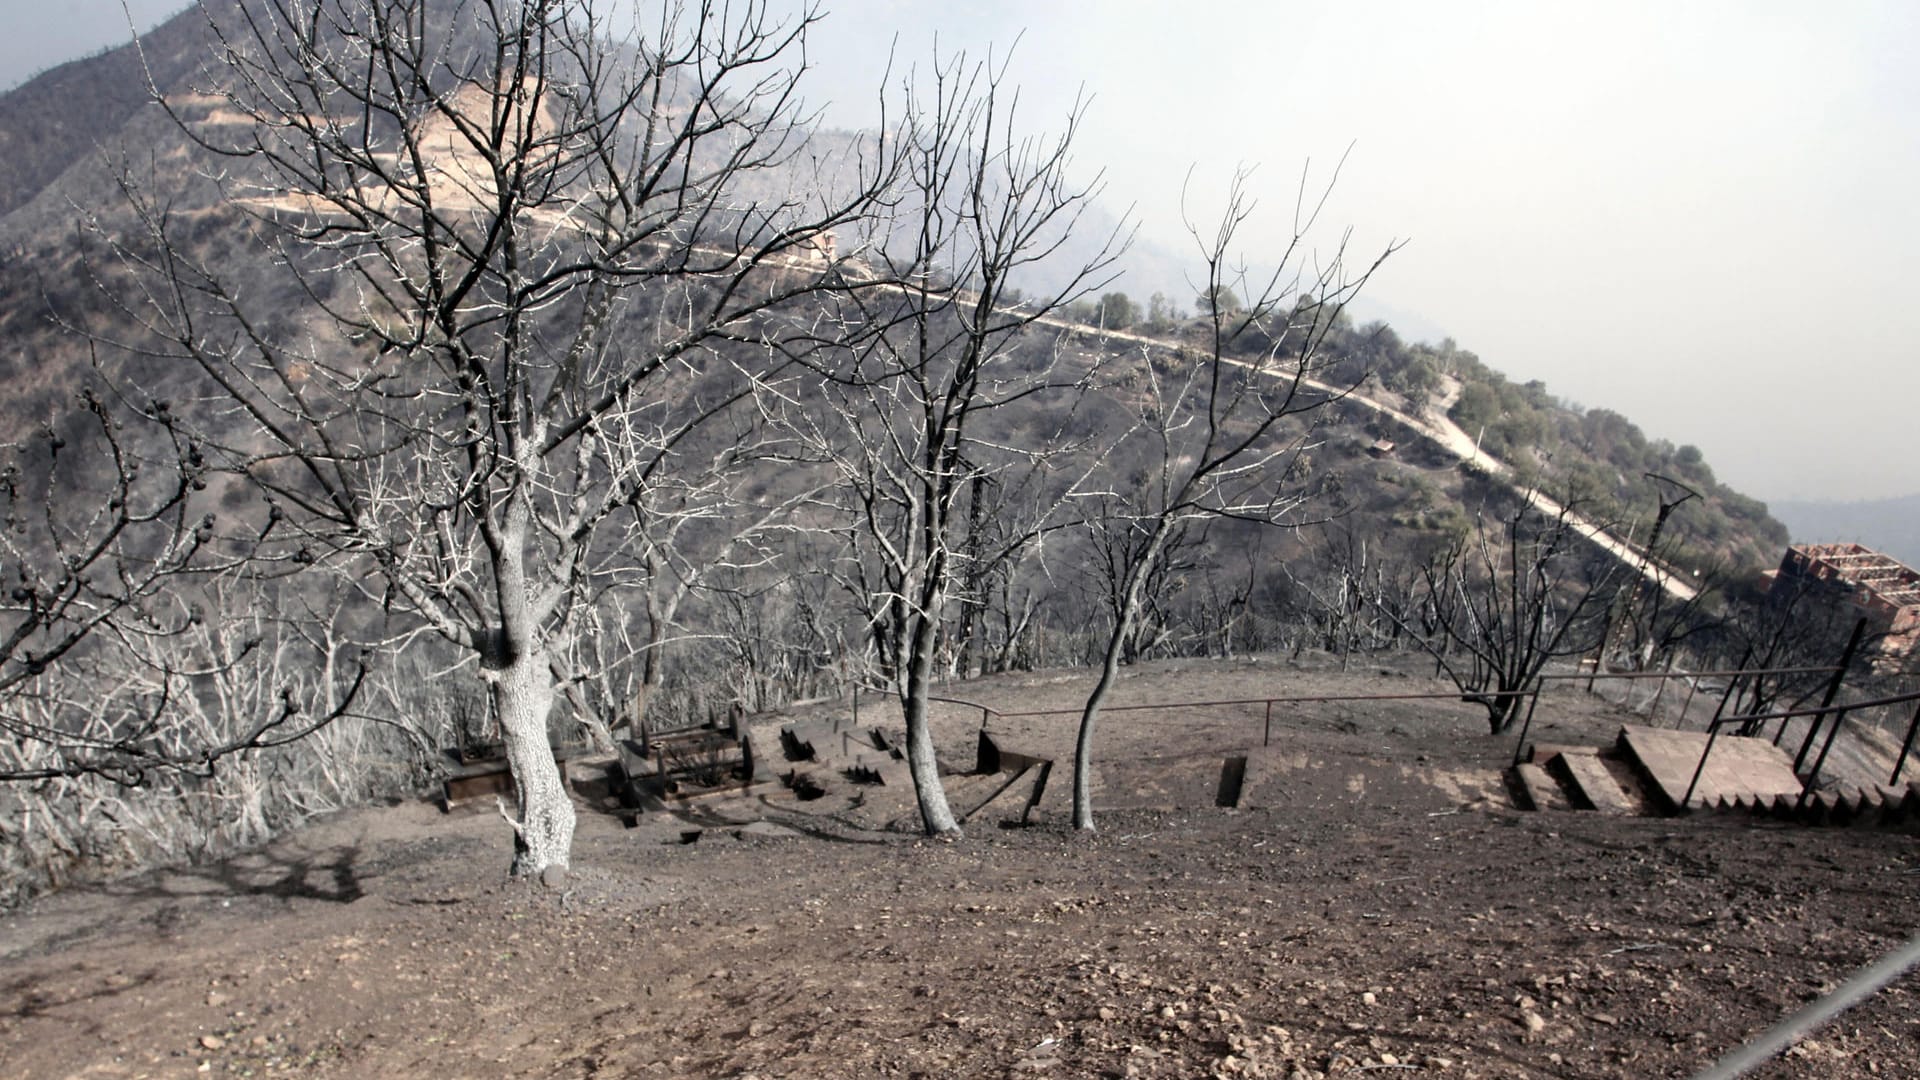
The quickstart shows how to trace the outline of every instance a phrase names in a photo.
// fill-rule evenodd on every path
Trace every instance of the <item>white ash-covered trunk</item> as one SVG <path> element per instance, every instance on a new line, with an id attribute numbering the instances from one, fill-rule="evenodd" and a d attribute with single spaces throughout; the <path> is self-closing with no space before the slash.
<path id="1" fill-rule="evenodd" d="M 528 652 L 494 673 L 492 688 L 514 782 L 517 803 L 516 844 L 512 873 L 517 876 L 538 876 L 555 867 L 564 871 L 568 865 L 576 815 L 549 743 L 548 720 L 554 698 L 551 673 L 543 658 Z"/>

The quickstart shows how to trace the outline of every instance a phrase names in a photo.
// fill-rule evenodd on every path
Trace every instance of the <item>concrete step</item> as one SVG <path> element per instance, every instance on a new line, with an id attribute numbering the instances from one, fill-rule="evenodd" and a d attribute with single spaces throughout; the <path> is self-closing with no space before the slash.
<path id="1" fill-rule="evenodd" d="M 1884 800 L 1890 807 L 1903 808 L 1918 797 L 1912 785 L 1908 784 L 1887 785 L 1883 784 L 1877 786 L 1877 790 L 1882 794 Z"/>
<path id="2" fill-rule="evenodd" d="M 1547 762 L 1547 770 L 1561 782 L 1576 808 L 1589 809 L 1608 814 L 1629 815 L 1635 811 L 1634 800 L 1615 778 L 1596 752 L 1563 751 Z"/>
<path id="3" fill-rule="evenodd" d="M 1791 817 L 1804 824 L 1824 826 L 1834 823 L 1834 817 L 1839 807 L 1840 798 L 1837 793 L 1830 791 L 1816 791 L 1808 794 L 1791 813 Z"/>
<path id="4" fill-rule="evenodd" d="M 1897 817 L 1897 809 L 1890 809 L 1887 793 L 1880 785 L 1847 788 L 1842 791 L 1843 804 L 1842 823 L 1857 827 L 1876 827 Z"/>
<path id="5" fill-rule="evenodd" d="M 1572 805 L 1563 788 L 1543 766 L 1527 760 L 1514 766 L 1513 771 L 1519 794 L 1527 805 L 1523 808 L 1538 811 L 1571 809 Z"/>
<path id="6" fill-rule="evenodd" d="M 1529 748 L 1529 759 L 1514 766 L 1509 774 L 1516 805 L 1523 809 L 1578 808 L 1613 814 L 1668 813 L 1685 793 L 1706 743 L 1704 734 L 1639 728 L 1627 725 L 1611 752 L 1592 747 L 1538 744 Z M 1786 754 L 1763 740 L 1724 735 L 1716 740 L 1692 800 L 1692 810 L 1771 818 L 1814 826 L 1902 829 L 1920 833 L 1920 778 L 1903 784 L 1837 787 L 1804 795 Z"/>
<path id="7" fill-rule="evenodd" d="M 1600 748 L 1587 744 L 1567 744 L 1544 742 L 1528 744 L 1525 761 L 1545 766 L 1553 757 L 1565 752 L 1578 753 L 1597 753 Z"/>
<path id="8" fill-rule="evenodd" d="M 870 751 L 854 754 L 841 770 L 842 774 L 855 784 L 877 785 L 906 789 L 912 788 L 911 770 L 907 762 L 886 752 Z"/>
<path id="9" fill-rule="evenodd" d="M 824 741 L 830 734 L 830 728 L 814 722 L 802 722 L 783 725 L 780 732 L 782 747 L 786 760 L 790 762 L 803 761 L 816 761 L 819 757 L 815 741 Z"/>
<path id="10" fill-rule="evenodd" d="M 1678 812 L 1691 784 L 1693 788 L 1692 808 L 1717 808 L 1726 798 L 1752 805 L 1774 795 L 1789 794 L 1797 797 L 1803 785 L 1791 768 L 1791 758 L 1767 740 L 1724 734 L 1714 741 L 1703 769 L 1700 764 L 1708 742 L 1706 734 L 1624 725 L 1616 745 L 1617 750 L 1647 782 L 1654 800 L 1664 812 Z M 1698 768 L 1698 783 L 1693 782 Z"/>
<path id="11" fill-rule="evenodd" d="M 742 736 L 741 745 L 744 758 L 743 766 L 749 783 L 770 783 L 778 779 L 774 764 L 781 756 L 777 750 L 770 750 L 768 738 L 750 732 Z"/>
<path id="12" fill-rule="evenodd" d="M 875 759 L 893 752 L 884 736 L 876 730 L 861 730 L 843 719 L 833 720 L 803 720 L 783 725 L 780 730 L 781 747 L 786 761 L 811 761 L 842 768 L 847 767 L 857 759 Z"/>
<path id="13" fill-rule="evenodd" d="M 1863 827 L 1876 827 L 1893 822 L 1900 816 L 1900 804 L 1904 797 L 1904 792 L 1897 794 L 1882 785 L 1860 787 L 1861 809 L 1853 824 Z"/>

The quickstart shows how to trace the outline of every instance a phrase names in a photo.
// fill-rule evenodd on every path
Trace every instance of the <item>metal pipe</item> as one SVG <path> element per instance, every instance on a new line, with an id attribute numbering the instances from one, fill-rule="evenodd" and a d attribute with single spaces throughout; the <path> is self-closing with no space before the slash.
<path id="1" fill-rule="evenodd" d="M 1467 696 L 1456 690 L 1450 692 L 1289 696 L 1253 699 L 1232 699 L 1170 702 L 1150 704 L 1105 706 L 1101 713 L 1116 712 L 1165 710 L 1206 707 L 1244 706 L 1275 704 L 1328 703 L 1358 701 L 1443 700 L 1459 701 Z M 1080 715 L 1083 709 L 1075 708 L 996 713 L 1001 719 L 1040 717 L 1062 715 Z M 1532 690 L 1498 691 L 1482 691 L 1478 696 L 1497 697 L 1517 697 L 1531 694 Z"/>
<path id="2" fill-rule="evenodd" d="M 1168 702 L 1152 704 L 1106 706 L 1102 712 L 1161 711 L 1211 707 L 1259 705 L 1265 707 L 1281 704 L 1363 701 L 1462 700 L 1463 695 L 1455 691 L 1421 693 L 1278 696 L 1267 698 Z M 1081 708 L 1000 712 L 974 701 L 942 696 L 930 696 L 929 700 L 982 710 L 983 716 L 1005 720 L 1082 714 Z M 1757 725 L 1772 720 L 1810 716 L 1823 710 L 1811 708 L 1796 708 L 1746 716 L 1727 717 L 1718 712 L 1708 727 L 1735 722 Z M 1920 690 L 1876 699 L 1850 702 L 1845 706 L 1849 710 L 1870 708 L 1920 701 Z M 1566 675 L 1540 675 L 1531 688 L 1512 691 L 1486 691 L 1483 696 L 1494 697 L 1526 696 L 1533 699 L 1535 706 L 1547 680 L 1566 680 Z M 1756 674 L 1752 672 L 1702 672 L 1703 677 Z M 1782 670 L 1833 671 L 1831 666 Z M 1736 686 L 1730 685 L 1724 696 L 1730 698 Z M 1656 673 L 1652 677 L 1663 677 L 1665 673 Z"/>
<path id="3" fill-rule="evenodd" d="M 1788 719 L 1814 715 L 1822 710 L 1817 707 L 1787 709 L 1761 714 L 1727 717 L 1724 722 L 1743 721 L 1763 722 L 1778 719 Z M 1844 707 L 1850 710 L 1874 708 L 1920 700 L 1920 691 L 1912 691 L 1880 698 L 1847 702 Z"/>
<path id="4" fill-rule="evenodd" d="M 1589 694 L 1594 694 L 1595 680 L 1602 670 L 1607 647 L 1610 642 L 1614 621 L 1614 611 L 1610 605 L 1602 635 L 1594 656 L 1592 668 L 1588 675 L 1585 690 Z"/>
<path id="5" fill-rule="evenodd" d="M 1736 688 L 1739 684 L 1739 677 L 1736 677 L 1729 682 L 1724 690 L 1715 712 L 1708 725 L 1708 731 L 1715 731 L 1721 723 L 1725 711 Z"/>
<path id="6" fill-rule="evenodd" d="M 1675 731 L 1683 728 L 1694 697 L 1697 692 L 1700 680 L 1696 677 L 1688 680 L 1688 691 L 1676 718 Z"/>
<path id="7" fill-rule="evenodd" d="M 1516 743 L 1512 764 L 1516 765 L 1520 763 L 1533 717 L 1538 703 L 1542 686 L 1542 680 L 1536 678 L 1531 694 L 1530 702 L 1519 738 Z"/>
<path id="8" fill-rule="evenodd" d="M 1735 676 L 1728 684 L 1727 689 L 1715 714 L 1715 721 L 1720 717 L 1738 689 L 1744 676 Z M 1753 657 L 1753 647 L 1750 643 L 1745 648 L 1738 666 L 1744 670 Z M 1750 725 L 1743 725 L 1740 734 L 1745 735 L 1753 735 L 1753 730 Z M 1753 677 L 1756 687 L 1764 676 L 1756 674 Z"/>
<path id="9" fill-rule="evenodd" d="M 1861 618 L 1857 622 L 1826 689 L 1819 712 L 1814 717 L 1805 740 L 1793 763 L 1793 770 L 1798 773 L 1819 730 L 1826 711 L 1831 705 L 1836 696 L 1865 630 L 1867 619 Z"/>
<path id="10" fill-rule="evenodd" d="M 1712 678 L 1736 676 L 1832 673 L 1838 669 L 1833 665 L 1756 669 L 1739 668 L 1685 673 L 1699 678 Z M 1608 680 L 1662 679 L 1676 677 L 1673 673 L 1666 671 L 1638 671 L 1634 672 L 1610 672 L 1593 675 L 1574 673 L 1553 673 L 1543 674 L 1537 677 L 1549 681 L 1566 681 L 1593 678 Z"/>
<path id="11" fill-rule="evenodd" d="M 1719 732 L 1719 725 L 1716 723 L 1709 728 L 1707 741 L 1685 794 L 1676 809 L 1680 812 L 1686 812 L 1689 808 L 1698 783 Z"/>
<path id="12" fill-rule="evenodd" d="M 1263 738 L 1263 746 L 1269 746 L 1271 738 L 1271 730 L 1273 701 L 1269 700 L 1266 704 L 1265 723 Z"/>
<path id="13" fill-rule="evenodd" d="M 1891 776 L 1888 786 L 1898 786 L 1902 772 L 1916 737 L 1916 732 L 1920 730 L 1920 706 L 1916 706 L 1915 714 L 1911 722 L 1903 743 L 1902 749 Z"/>
<path id="14" fill-rule="evenodd" d="M 1364 701 L 1437 700 L 1461 700 L 1464 695 L 1457 691 L 1415 693 L 1278 696 L 1268 698 L 1186 701 L 1131 705 L 1103 706 L 1102 713 L 1214 707 Z M 1835 670 L 1830 664 L 1816 667 L 1773 669 L 1753 672 L 1735 671 L 1716 671 L 1696 673 L 1696 677 L 1709 678 L 1764 674 L 1830 672 Z M 1084 710 L 1077 708 L 994 713 L 1001 719 L 1078 715 Z M 1610 673 L 1599 677 L 1625 679 L 1677 677 L 1669 672 Z M 1479 692 L 1480 696 L 1495 697 L 1534 696 L 1537 690 L 1531 689 Z M 978 703 L 949 697 L 932 696 L 929 700 L 963 705 L 974 708 L 981 707 Z M 1536 675 L 1536 682 L 1564 681 L 1585 677 L 1553 674 Z M 1856 703 L 1854 707 L 1910 700 L 1908 695 L 1881 702 Z M 1760 717 L 1742 719 L 1774 719 L 1783 714 L 1769 714 Z M 1809 715 L 1812 710 L 1803 710 L 1789 715 Z"/>
<path id="15" fill-rule="evenodd" d="M 1822 749 L 1805 781 L 1798 803 L 1803 807 L 1813 792 L 1825 761 L 1849 711 L 1845 706 L 1837 710 Z"/>
<path id="16" fill-rule="evenodd" d="M 1734 1080 L 1757 1068 L 1837 1016 L 1885 987 L 1920 962 L 1920 936 L 1859 972 L 1839 987 L 1793 1014 L 1737 1050 L 1724 1056 L 1708 1069 L 1694 1075 L 1693 1080 Z"/>

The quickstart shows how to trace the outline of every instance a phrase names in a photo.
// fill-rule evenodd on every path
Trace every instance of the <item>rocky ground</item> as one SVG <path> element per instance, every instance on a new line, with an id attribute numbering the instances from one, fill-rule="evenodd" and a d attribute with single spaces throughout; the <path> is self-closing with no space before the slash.
<path id="1" fill-rule="evenodd" d="M 1062 771 L 1029 828 L 1005 827 L 1022 799 L 989 802 L 955 843 L 916 838 L 902 791 L 841 786 L 805 803 L 780 786 L 622 823 L 586 776 L 573 875 L 558 890 L 504 880 L 511 839 L 493 809 L 408 804 L 339 816 L 237 860 L 65 892 L 0 920 L 0 1077 L 240 1075 L 495 1077 L 1251 1076 L 1658 1077 L 1689 1075 L 1910 937 L 1920 883 L 1920 849 L 1908 834 L 1711 820 L 1514 812 L 1496 780 L 1513 744 L 1488 740 L 1478 713 L 1452 702 L 1284 703 L 1248 809 L 1213 806 L 1222 756 L 1260 744 L 1264 706 L 1112 713 L 1104 727 L 1100 831 L 1076 836 L 1064 824 Z M 1345 673 L 1267 662 L 1147 667 L 1122 684 L 1121 702 L 1434 691 L 1418 674 Z M 1920 1027 L 1909 977 L 1814 1036 L 1760 1076 L 1920 1076 Z M 1070 704 L 1079 677 L 1022 676 L 955 687 L 952 694 L 1006 712 Z M 1542 738 L 1602 741 L 1623 716 L 1570 690 L 1541 703 Z M 951 704 L 942 710 L 942 753 L 957 771 L 969 766 L 981 711 Z M 1070 719 L 989 719 L 1009 743 L 1057 745 Z M 953 776 L 958 806 L 992 792 L 983 779 Z"/>

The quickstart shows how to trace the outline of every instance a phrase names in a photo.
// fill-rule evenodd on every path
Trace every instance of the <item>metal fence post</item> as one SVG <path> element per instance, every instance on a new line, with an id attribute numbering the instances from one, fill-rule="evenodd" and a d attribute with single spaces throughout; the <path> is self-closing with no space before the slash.
<path id="1" fill-rule="evenodd" d="M 1893 771 L 1888 786 L 1898 786 L 1902 772 L 1916 737 L 1916 731 L 1920 731 L 1920 706 L 1916 706 L 1913 719 L 1910 723 L 1900 754 Z"/>
<path id="2" fill-rule="evenodd" d="M 1798 805 L 1804 806 L 1813 791 L 1827 757 L 1849 711 L 1847 707 L 1841 707 L 1835 714 L 1826 738 L 1812 768 L 1804 782 Z"/>
<path id="3" fill-rule="evenodd" d="M 1515 747 L 1512 763 L 1517 766 L 1521 761 L 1532 721 L 1544 683 L 1544 677 L 1536 677 L 1530 693 L 1529 705 L 1520 735 Z"/>
<path id="4" fill-rule="evenodd" d="M 1677 716 L 1675 724 L 1675 730 L 1680 730 L 1684 727 L 1691 704 L 1698 690 L 1699 678 L 1695 676 L 1687 679 L 1688 683 L 1688 690 Z"/>
<path id="5" fill-rule="evenodd" d="M 1823 700 L 1811 723 L 1807 734 L 1793 764 L 1794 773 L 1799 772 L 1826 716 L 1826 712 L 1831 705 L 1851 664 L 1866 627 L 1866 618 L 1860 618 L 1857 622 L 1824 694 Z M 1786 726 L 1783 722 L 1782 732 Z"/>
<path id="6" fill-rule="evenodd" d="M 1720 726 L 1717 720 L 1709 726 L 1707 742 L 1685 793 L 1676 810 L 1683 813 L 1688 811 L 1709 755 L 1717 738 Z"/>
<path id="7" fill-rule="evenodd" d="M 1708 726 L 1709 731 L 1715 730 L 1722 718 L 1736 687 L 1740 684 L 1741 676 L 1735 675 L 1729 682 L 1722 695 Z"/>

